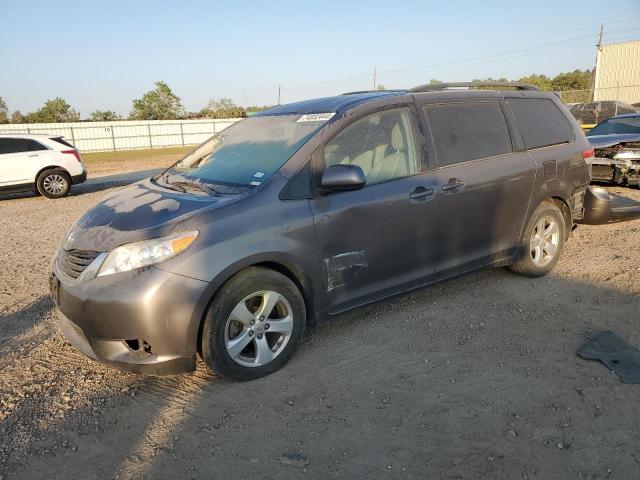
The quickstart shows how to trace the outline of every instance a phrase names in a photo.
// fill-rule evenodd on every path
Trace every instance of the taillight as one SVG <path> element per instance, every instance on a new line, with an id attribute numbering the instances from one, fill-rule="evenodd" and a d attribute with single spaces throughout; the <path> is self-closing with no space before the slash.
<path id="1" fill-rule="evenodd" d="M 74 156 L 78 162 L 81 162 L 81 158 L 80 153 L 76 150 L 65 150 L 60 152 L 64 154 L 69 154 L 74 155 Z"/>
<path id="2" fill-rule="evenodd" d="M 595 152 L 593 148 L 590 149 L 582 151 L 582 156 L 585 161 L 588 160 L 594 159 L 595 157 Z"/>

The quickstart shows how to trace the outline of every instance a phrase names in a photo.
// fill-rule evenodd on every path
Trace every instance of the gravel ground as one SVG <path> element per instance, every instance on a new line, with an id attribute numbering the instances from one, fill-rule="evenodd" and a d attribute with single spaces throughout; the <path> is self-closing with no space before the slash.
<path id="1" fill-rule="evenodd" d="M 69 225 L 118 181 L 86 185 L 81 194 L 56 201 L 26 195 L 1 201 L 0 294 L 0 478 L 397 478 L 420 479 L 640 479 L 640 385 L 625 385 L 598 362 L 584 361 L 574 354 L 588 332 L 611 328 L 635 345 L 640 345 L 640 221 L 594 227 L 582 226 L 575 231 L 554 273 L 541 279 L 521 278 L 503 269 L 482 271 L 346 314 L 309 335 L 288 366 L 265 379 L 237 384 L 213 377 L 201 363 L 194 375 L 154 378 L 122 373 L 86 359 L 62 339 L 47 292 L 48 263 Z M 611 188 L 640 201 L 640 190 Z"/>

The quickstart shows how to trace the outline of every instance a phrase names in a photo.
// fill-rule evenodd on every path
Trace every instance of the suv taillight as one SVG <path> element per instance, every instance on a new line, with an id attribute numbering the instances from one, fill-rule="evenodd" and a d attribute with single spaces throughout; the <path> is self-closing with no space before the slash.
<path id="1" fill-rule="evenodd" d="M 595 157 L 595 152 L 593 148 L 590 149 L 582 151 L 582 156 L 585 161 L 588 160 L 594 159 Z"/>
<path id="2" fill-rule="evenodd" d="M 76 150 L 63 150 L 65 151 L 61 151 L 61 153 L 74 155 L 77 161 L 80 162 L 81 162 L 81 158 L 80 153 Z"/>

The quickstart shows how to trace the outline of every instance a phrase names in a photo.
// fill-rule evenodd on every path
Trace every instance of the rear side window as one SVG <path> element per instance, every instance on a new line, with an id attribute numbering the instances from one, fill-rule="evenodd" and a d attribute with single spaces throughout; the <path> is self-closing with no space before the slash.
<path id="1" fill-rule="evenodd" d="M 62 138 L 60 137 L 56 137 L 58 138 L 51 138 L 51 140 L 71 148 L 75 149 L 76 147 L 70 143 L 66 141 Z"/>
<path id="2" fill-rule="evenodd" d="M 575 138 L 572 126 L 563 113 L 552 100 L 546 99 L 520 98 L 510 98 L 508 102 L 513 112 L 523 137 L 526 148 L 531 149 L 565 143 L 571 143 Z"/>
<path id="3" fill-rule="evenodd" d="M 25 152 L 29 150 L 27 142 L 23 139 L 17 138 L 0 138 L 0 154 L 7 154 L 14 153 Z"/>
<path id="4" fill-rule="evenodd" d="M 430 105 L 425 105 L 424 110 L 428 120 L 438 160 L 439 166 L 446 166 L 482 158 L 490 157 L 508 153 L 512 151 L 512 145 L 508 127 L 501 106 L 496 102 L 477 102 L 475 103 L 466 103 Z"/>

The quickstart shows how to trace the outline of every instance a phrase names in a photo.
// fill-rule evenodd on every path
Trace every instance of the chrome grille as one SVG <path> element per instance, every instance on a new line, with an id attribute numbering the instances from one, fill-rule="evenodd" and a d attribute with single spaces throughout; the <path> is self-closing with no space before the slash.
<path id="1" fill-rule="evenodd" d="M 76 280 L 80 275 L 100 253 L 95 251 L 75 250 L 68 250 L 60 249 L 57 260 L 59 269 L 66 275 Z"/>

